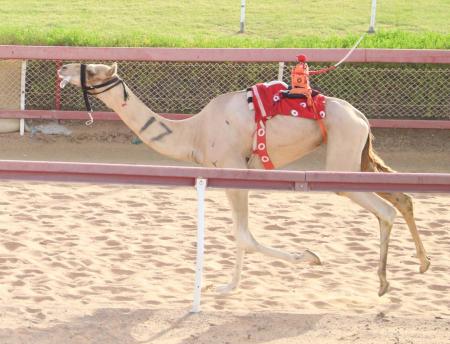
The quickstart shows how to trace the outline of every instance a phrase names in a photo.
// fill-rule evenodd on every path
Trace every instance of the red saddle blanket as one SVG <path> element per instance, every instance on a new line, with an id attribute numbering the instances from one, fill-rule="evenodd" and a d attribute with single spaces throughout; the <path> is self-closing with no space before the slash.
<path id="1" fill-rule="evenodd" d="M 322 132 L 323 140 L 326 141 L 326 130 L 321 120 L 325 117 L 325 97 L 320 93 L 313 96 L 314 108 L 308 108 L 306 98 L 288 98 L 283 95 L 283 91 L 287 91 L 288 87 L 284 82 L 278 81 L 273 81 L 268 83 L 259 83 L 248 89 L 247 97 L 250 109 L 255 111 L 255 121 L 257 125 L 254 141 L 253 151 L 258 154 L 265 169 L 273 169 L 274 166 L 270 159 L 267 149 L 266 140 L 266 121 L 274 116 L 279 115 L 308 118 L 309 119 L 318 120 Z"/>

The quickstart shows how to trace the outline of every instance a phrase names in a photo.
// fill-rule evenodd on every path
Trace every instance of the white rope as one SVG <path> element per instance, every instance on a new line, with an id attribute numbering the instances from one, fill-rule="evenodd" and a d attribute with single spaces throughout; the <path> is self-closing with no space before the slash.
<path id="1" fill-rule="evenodd" d="M 90 111 L 88 112 L 89 120 L 88 119 L 85 123 L 86 126 L 89 126 L 93 124 L 94 120 L 92 115 L 92 111 Z"/>
<path id="2" fill-rule="evenodd" d="M 359 45 L 365 36 L 367 32 L 364 32 L 361 36 L 357 41 L 350 51 L 338 62 L 333 66 L 336 67 L 337 67 L 347 59 Z"/>

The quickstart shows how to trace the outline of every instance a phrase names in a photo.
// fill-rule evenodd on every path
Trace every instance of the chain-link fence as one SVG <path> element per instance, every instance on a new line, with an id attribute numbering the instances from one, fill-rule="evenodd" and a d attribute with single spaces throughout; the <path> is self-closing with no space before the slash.
<path id="1" fill-rule="evenodd" d="M 0 109 L 11 110 L 15 110 L 20 109 L 21 87 L 21 80 L 22 62 L 18 60 L 5 60 L 0 62 Z"/>
<path id="2" fill-rule="evenodd" d="M 326 95 L 345 99 L 361 110 L 368 118 L 425 119 L 450 119 L 450 65 L 416 64 L 368 64 L 354 63 L 343 65 L 336 70 L 326 74 L 311 77 L 312 84 Z M 174 113 L 197 113 L 214 97 L 223 93 L 244 89 L 256 83 L 278 79 L 279 63 L 198 62 L 144 62 L 124 61 L 119 63 L 119 74 L 138 97 L 155 112 Z M 71 62 L 45 61 L 32 60 L 27 62 L 26 77 L 26 109 L 49 110 L 55 109 L 68 110 L 84 110 L 84 104 L 80 91 L 72 86 L 61 90 L 57 89 L 56 70 L 58 64 Z M 0 86 L 0 109 L 6 108 L 3 101 L 5 95 L 10 89 L 9 82 L 1 81 Z M 289 84 L 291 64 L 285 64 L 283 72 L 283 80 Z M 93 100 L 95 110 L 107 110 L 103 104 Z M 317 69 L 325 66 L 311 63 L 309 68 Z M 83 61 L 88 62 L 102 63 L 102 61 Z"/>

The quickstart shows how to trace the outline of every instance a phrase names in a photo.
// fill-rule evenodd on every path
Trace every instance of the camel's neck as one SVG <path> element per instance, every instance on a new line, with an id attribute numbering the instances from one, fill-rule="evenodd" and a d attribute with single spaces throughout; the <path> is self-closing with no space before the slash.
<path id="1" fill-rule="evenodd" d="M 123 96 L 123 89 L 120 84 L 109 91 L 98 95 L 98 98 L 104 102 L 107 106 L 116 112 L 119 116 L 134 133 L 139 136 L 142 141 L 161 154 L 177 160 L 199 162 L 198 150 L 196 146 L 196 139 L 200 130 L 198 123 L 198 119 L 194 117 L 186 120 L 169 120 L 152 111 L 128 88 L 129 98 L 125 103 Z"/>

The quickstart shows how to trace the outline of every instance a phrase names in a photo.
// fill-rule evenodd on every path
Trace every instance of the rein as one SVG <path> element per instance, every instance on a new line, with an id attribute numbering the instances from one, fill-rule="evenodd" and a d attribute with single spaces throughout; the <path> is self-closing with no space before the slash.
<path id="1" fill-rule="evenodd" d="M 319 70 L 314 70 L 309 72 L 310 75 L 317 75 L 327 73 L 327 72 L 335 70 L 338 66 L 347 60 L 348 58 L 355 50 L 359 45 L 365 36 L 367 32 L 364 32 L 357 41 L 348 53 L 339 61 L 333 65 Z"/>
<path id="2" fill-rule="evenodd" d="M 118 85 L 122 83 L 123 90 L 124 100 L 127 101 L 129 97 L 129 95 L 127 91 L 124 83 L 122 79 L 117 76 L 101 84 L 90 86 L 86 85 L 86 64 L 81 64 L 80 75 L 80 81 L 81 87 L 86 108 L 89 116 L 89 120 L 84 124 L 90 125 L 94 122 L 92 114 L 93 112 L 92 106 L 91 106 L 88 95 L 97 95 L 108 91 Z M 107 88 L 98 92 L 89 92 L 104 87 L 108 87 Z"/>
<path id="3" fill-rule="evenodd" d="M 351 49 L 340 61 L 333 65 L 334 69 L 336 68 L 348 58 L 354 51 L 359 45 L 367 33 L 368 32 L 364 32 L 357 41 Z"/>

